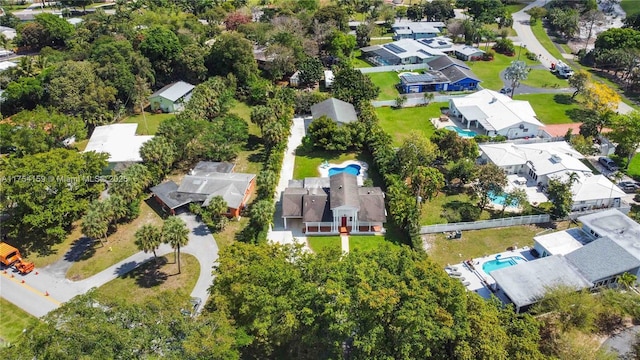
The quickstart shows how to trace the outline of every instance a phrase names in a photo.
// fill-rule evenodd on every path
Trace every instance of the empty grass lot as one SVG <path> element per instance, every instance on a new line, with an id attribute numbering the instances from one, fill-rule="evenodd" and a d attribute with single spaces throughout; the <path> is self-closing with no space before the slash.
<path id="1" fill-rule="evenodd" d="M 67 273 L 67 278 L 75 281 L 84 279 L 101 271 L 118 262 L 123 260 L 139 251 L 137 247 L 134 243 L 134 235 L 137 229 L 146 224 L 151 224 L 157 226 L 162 226 L 162 219 L 144 200 L 141 204 L 139 217 L 127 224 L 120 224 L 117 231 L 109 236 L 106 241 L 104 247 L 98 240 L 92 247 L 87 250 L 83 259 L 73 264 Z"/>
<path id="2" fill-rule="evenodd" d="M 169 291 L 182 293 L 186 300 L 196 284 L 200 271 L 200 264 L 194 256 L 181 253 L 181 273 L 178 275 L 178 268 L 173 253 L 162 257 L 158 257 L 157 261 L 151 260 L 126 274 L 111 281 L 96 290 L 97 299 L 108 303 L 123 301 L 129 303 L 142 304 L 149 298 L 157 296 L 160 291 Z"/>
<path id="3" fill-rule="evenodd" d="M 482 82 L 481 81 L 481 86 L 486 89 L 498 90 L 505 86 L 500 78 L 499 74 L 509 66 L 511 62 L 517 60 L 517 55 L 520 49 L 516 47 L 516 55 L 511 57 L 497 53 L 492 61 L 480 61 L 466 62 L 466 63 Z M 525 61 L 526 64 L 530 66 L 540 64 L 536 61 L 527 59 L 525 55 L 526 50 L 522 50 L 520 58 L 521 61 Z"/>
<path id="4" fill-rule="evenodd" d="M 576 121 L 580 121 L 580 110 L 581 106 L 576 102 L 571 102 L 570 95 L 562 94 L 528 94 L 526 95 L 515 95 L 513 99 L 520 100 L 524 100 L 529 101 L 532 107 L 540 121 L 546 124 L 557 124 L 570 123 Z"/>
<path id="5" fill-rule="evenodd" d="M 471 199 L 469 195 L 465 193 L 451 195 L 447 195 L 444 193 L 439 193 L 438 196 L 424 202 L 422 206 L 420 225 L 430 225 L 448 223 L 448 220 L 443 217 L 442 215 L 445 208 L 457 208 L 460 204 L 467 203 L 476 204 L 476 201 Z M 486 220 L 490 218 L 490 214 L 484 210 L 478 220 Z"/>
<path id="6" fill-rule="evenodd" d="M 411 134 L 418 133 L 428 137 L 436 130 L 430 121 L 431 118 L 438 118 L 441 114 L 441 107 L 447 108 L 449 103 L 441 102 L 439 103 L 432 103 L 427 106 L 396 109 L 389 107 L 381 107 L 376 109 L 380 124 L 384 131 L 392 136 L 394 144 L 398 146 L 402 144 L 403 140 L 410 136 Z"/>
<path id="7" fill-rule="evenodd" d="M 0 347 L 3 347 L 15 342 L 20 338 L 23 330 L 36 323 L 38 319 L 24 311 L 12 303 L 0 297 L 0 322 L 3 326 L 0 326 Z"/>
<path id="8" fill-rule="evenodd" d="M 400 95 L 396 87 L 400 80 L 397 72 L 382 72 L 378 73 L 374 73 L 366 74 L 371 80 L 374 84 L 380 88 L 380 92 L 377 98 L 379 100 L 394 100 Z"/>
<path id="9" fill-rule="evenodd" d="M 161 122 L 165 120 L 175 116 L 175 114 L 157 114 L 149 113 L 145 112 L 144 118 L 142 114 L 130 116 L 124 119 L 123 123 L 134 123 L 138 124 L 136 132 L 137 135 L 153 135 L 156 133 Z"/>
<path id="10" fill-rule="evenodd" d="M 519 226 L 478 230 L 463 231 L 461 239 L 452 240 L 446 239 L 445 234 L 433 234 L 428 236 L 431 248 L 427 251 L 431 259 L 442 266 L 459 263 L 465 259 L 480 257 L 504 251 L 509 247 L 516 245 L 520 247 L 533 245 L 533 237 L 546 229 L 532 225 L 525 225 Z"/>

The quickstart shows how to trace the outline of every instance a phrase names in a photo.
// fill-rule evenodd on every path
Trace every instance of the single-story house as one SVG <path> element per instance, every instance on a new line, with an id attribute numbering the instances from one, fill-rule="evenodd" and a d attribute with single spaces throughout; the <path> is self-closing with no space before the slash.
<path id="1" fill-rule="evenodd" d="M 164 87 L 152 94 L 149 98 L 151 106 L 151 110 L 154 111 L 160 110 L 166 113 L 171 113 L 180 111 L 184 109 L 184 105 L 190 100 L 193 90 L 196 86 L 182 81 L 178 81 Z"/>
<path id="2" fill-rule="evenodd" d="M 334 83 L 335 76 L 332 70 L 324 70 L 324 75 L 325 87 L 327 88 L 331 88 L 333 85 L 333 81 Z"/>
<path id="3" fill-rule="evenodd" d="M 137 124 L 113 124 L 111 125 L 99 126 L 95 128 L 84 151 L 88 152 L 92 151 L 106 153 L 110 156 L 108 157 L 109 168 L 113 168 L 119 165 L 123 166 L 129 163 L 143 162 L 140 153 L 140 149 L 144 143 L 152 139 L 154 136 L 142 136 L 136 135 Z"/>
<path id="4" fill-rule="evenodd" d="M 444 52 L 438 49 L 433 48 L 427 45 L 423 40 L 403 39 L 382 45 L 374 45 L 361 48 L 362 55 L 372 63 L 381 66 L 395 65 L 418 64 L 424 63 L 428 60 L 440 56 L 445 56 Z"/>
<path id="5" fill-rule="evenodd" d="M 463 46 L 459 47 L 455 47 L 454 52 L 455 56 L 460 59 L 466 61 L 474 60 L 482 57 L 485 53 L 485 51 L 479 49 L 471 46 Z"/>
<path id="6" fill-rule="evenodd" d="M 340 125 L 357 121 L 357 115 L 354 106 L 347 102 L 335 98 L 331 98 L 314 105 L 310 107 L 313 119 L 315 120 L 323 116 L 327 116 L 328 117 Z"/>
<path id="7" fill-rule="evenodd" d="M 428 65 L 430 70 L 442 71 L 452 66 L 454 66 L 465 69 L 470 70 L 470 67 L 464 62 L 458 59 L 448 56 L 443 56 L 430 59 L 426 62 Z"/>
<path id="8" fill-rule="evenodd" d="M 449 102 L 450 115 L 458 117 L 468 128 L 473 126 L 477 129 L 482 129 L 490 136 L 502 135 L 510 139 L 535 137 L 539 135 L 540 129 L 545 126 L 538 120 L 535 112 L 528 101 L 514 100 L 507 96 L 491 90 L 485 89 L 461 98 L 452 98 Z"/>
<path id="9" fill-rule="evenodd" d="M 523 311 L 538 301 L 550 288 L 560 285 L 569 286 L 578 290 L 600 287 L 615 283 L 622 274 L 627 273 L 640 276 L 640 225 L 630 218 L 616 209 L 610 209 L 579 217 L 578 221 L 582 223 L 582 229 L 571 229 L 545 235 L 544 239 L 537 237 L 535 248 L 542 258 L 490 272 L 496 282 L 496 289 L 502 291 L 515 305 L 517 311 Z M 547 251 L 556 252 L 556 254 L 542 253 Z"/>
<path id="10" fill-rule="evenodd" d="M 188 174 L 184 177 L 179 185 L 172 181 L 162 183 L 150 189 L 156 200 L 165 210 L 174 215 L 176 210 L 191 203 L 198 203 L 206 207 L 214 196 L 220 196 L 224 199 L 228 207 L 226 215 L 232 217 L 238 217 L 245 206 L 255 186 L 255 174 L 232 173 L 233 163 L 201 162 Z"/>
<path id="11" fill-rule="evenodd" d="M 426 38 L 432 38 L 438 36 L 446 25 L 444 22 L 419 22 L 398 20 L 392 25 L 393 37 L 394 40 L 407 39 L 412 39 L 416 40 Z"/>
<path id="12" fill-rule="evenodd" d="M 373 233 L 383 231 L 383 225 L 386 221 L 385 197 L 383 191 L 378 187 L 358 187 L 356 176 L 348 173 L 342 172 L 326 178 L 307 178 L 301 181 L 292 180 L 282 194 L 282 214 L 285 228 L 287 228 L 287 219 L 301 219 L 304 232 L 308 234 L 321 234 L 345 232 L 354 233 Z"/>
<path id="13" fill-rule="evenodd" d="M 547 142 L 518 144 L 510 143 L 488 143 L 480 145 L 481 154 L 479 160 L 484 163 L 490 162 L 502 168 L 508 175 L 517 174 L 534 181 L 542 188 L 546 187 L 550 179 L 556 179 L 567 181 L 573 173 L 575 178 L 572 188 L 573 198 L 573 212 L 606 207 L 621 207 L 621 197 L 626 194 L 603 175 L 594 175 L 589 167 L 582 162 L 584 156 L 575 150 L 566 141 L 557 141 L 555 142 Z"/>
<path id="14" fill-rule="evenodd" d="M 416 93 L 434 91 L 459 91 L 476 90 L 481 80 L 470 70 L 466 68 L 454 65 L 445 68 L 440 71 L 436 70 L 428 70 L 421 74 L 416 75 L 410 74 L 406 74 L 400 75 L 401 84 L 400 89 L 402 93 Z"/>

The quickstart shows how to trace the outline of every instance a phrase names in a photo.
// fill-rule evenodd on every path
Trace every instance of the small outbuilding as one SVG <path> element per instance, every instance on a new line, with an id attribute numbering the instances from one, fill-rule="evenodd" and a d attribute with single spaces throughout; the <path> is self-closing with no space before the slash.
<path id="1" fill-rule="evenodd" d="M 152 111 L 157 111 L 159 110 L 166 113 L 171 113 L 180 111 L 184 109 L 184 105 L 190 100 L 193 90 L 196 86 L 183 81 L 178 81 L 164 87 L 152 94 L 149 98 Z"/>
<path id="2" fill-rule="evenodd" d="M 335 76 L 332 70 L 326 70 L 324 71 L 324 75 L 325 87 L 327 88 L 331 88 L 333 84 Z"/>
<path id="3" fill-rule="evenodd" d="M 134 163 L 141 162 L 140 150 L 144 143 L 152 139 L 154 136 L 144 136 L 136 135 L 137 124 L 113 124 L 111 125 L 99 126 L 95 128 L 84 151 L 88 152 L 92 151 L 106 153 L 109 155 L 108 161 L 109 163 L 109 168 L 114 168 L 120 164 L 126 166 L 127 163 Z"/>

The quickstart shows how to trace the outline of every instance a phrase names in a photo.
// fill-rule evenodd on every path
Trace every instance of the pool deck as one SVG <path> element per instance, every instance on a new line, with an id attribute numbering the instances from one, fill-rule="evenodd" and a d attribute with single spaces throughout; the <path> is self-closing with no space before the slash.
<path id="1" fill-rule="evenodd" d="M 321 177 L 329 177 L 329 168 L 339 167 L 341 168 L 350 165 L 356 165 L 360 166 L 360 173 L 357 177 L 357 184 L 362 187 L 364 183 L 364 179 L 368 178 L 367 172 L 368 170 L 368 164 L 365 162 L 354 160 L 349 160 L 338 164 L 331 163 L 325 164 L 321 164 L 318 168 Z"/>
<path id="2" fill-rule="evenodd" d="M 489 275 L 482 270 L 482 266 L 487 262 L 493 260 L 499 255 L 503 258 L 518 256 L 530 261 L 536 259 L 531 255 L 529 246 L 509 251 L 502 252 L 498 254 L 489 255 L 484 257 L 471 259 L 473 268 L 466 264 L 466 259 L 459 264 L 449 265 L 444 269 L 449 273 L 454 272 L 458 272 L 462 283 L 468 282 L 469 283 L 466 287 L 468 291 L 473 291 L 484 298 L 489 299 L 494 295 L 501 299 L 505 303 L 510 303 L 507 297 L 499 291 L 495 292 L 489 289 L 489 286 L 495 284 L 495 280 Z"/>

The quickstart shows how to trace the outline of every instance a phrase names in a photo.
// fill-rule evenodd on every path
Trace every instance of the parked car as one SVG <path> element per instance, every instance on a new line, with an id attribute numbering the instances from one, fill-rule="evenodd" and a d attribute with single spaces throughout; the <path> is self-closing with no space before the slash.
<path id="1" fill-rule="evenodd" d="M 506 88 L 502 88 L 500 91 L 501 94 L 510 94 L 512 92 L 512 88 L 508 87 L 504 87 Z"/>
<path id="2" fill-rule="evenodd" d="M 607 157 L 600 157 L 598 160 L 600 164 L 601 164 L 607 169 L 610 171 L 616 171 L 619 169 L 618 167 L 613 160 Z"/>
<path id="3" fill-rule="evenodd" d="M 632 181 L 623 181 L 618 184 L 618 185 L 622 190 L 628 193 L 634 193 L 640 189 L 640 185 L 638 182 Z"/>

